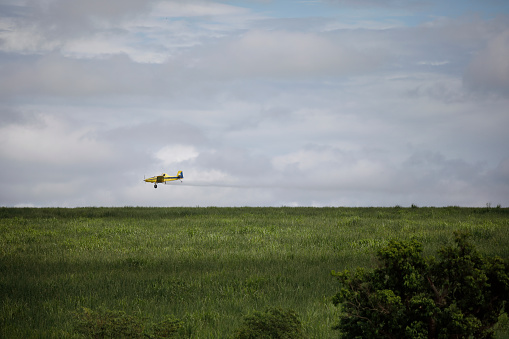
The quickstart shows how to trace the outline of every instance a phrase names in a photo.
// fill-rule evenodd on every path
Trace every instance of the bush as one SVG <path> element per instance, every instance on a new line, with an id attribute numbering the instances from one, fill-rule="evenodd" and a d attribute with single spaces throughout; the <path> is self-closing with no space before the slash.
<path id="1" fill-rule="evenodd" d="M 501 314 L 506 311 L 509 297 L 509 264 L 498 257 L 486 258 L 479 254 L 468 240 L 468 234 L 455 233 L 455 246 L 448 246 L 439 251 L 439 259 L 422 257 L 422 244 L 414 240 L 405 242 L 392 241 L 385 247 L 378 251 L 377 256 L 381 263 L 380 267 L 370 272 L 360 269 L 353 272 L 332 273 L 340 280 L 341 289 L 333 298 L 334 305 L 341 305 L 340 322 L 333 328 L 340 330 L 344 338 L 368 337 L 373 338 L 469 338 L 493 338 L 493 328 Z"/>
<path id="2" fill-rule="evenodd" d="M 139 318 L 127 315 L 123 312 L 107 310 L 95 311 L 83 307 L 82 312 L 75 312 L 76 325 L 75 328 L 77 332 L 92 338 L 144 338 L 143 331 L 144 329 L 143 320 Z"/>
<path id="3" fill-rule="evenodd" d="M 182 325 L 182 321 L 172 317 L 168 317 L 155 325 L 146 327 L 144 323 L 145 318 L 130 316 L 120 311 L 105 310 L 95 311 L 84 307 L 80 312 L 75 312 L 75 330 L 79 333 L 91 338 L 168 338 L 174 335 Z"/>
<path id="4" fill-rule="evenodd" d="M 169 317 L 154 326 L 154 337 L 157 338 L 168 338 L 176 334 L 177 330 L 181 328 L 183 326 L 183 322 L 181 320 L 171 317 Z"/>
<path id="5" fill-rule="evenodd" d="M 291 310 L 284 310 L 280 308 L 271 308 L 264 312 L 255 312 L 251 315 L 245 316 L 243 326 L 235 333 L 235 338 L 238 339 L 293 339 L 305 338 L 300 320 L 295 312 Z"/>

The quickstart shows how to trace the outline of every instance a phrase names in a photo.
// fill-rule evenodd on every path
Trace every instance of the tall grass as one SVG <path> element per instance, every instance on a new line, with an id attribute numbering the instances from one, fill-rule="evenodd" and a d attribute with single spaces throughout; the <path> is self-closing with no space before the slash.
<path id="1" fill-rule="evenodd" d="M 126 208 L 81 208 L 71 209 L 49 208 L 0 208 L 0 338 L 57 337 L 82 337 L 75 329 L 75 314 L 84 308 L 92 310 L 113 310 L 156 323 L 170 316 L 183 320 L 178 336 L 193 338 L 224 338 L 232 336 L 242 323 L 243 317 L 252 312 L 274 307 L 294 310 L 299 315 L 307 336 L 314 338 L 328 338 L 338 336 L 330 327 L 336 322 L 337 311 L 329 300 L 337 291 L 337 284 L 330 272 L 359 266 L 374 267 L 373 253 L 391 239 L 401 240 L 415 238 L 423 243 L 427 255 L 452 242 L 452 232 L 457 229 L 468 230 L 473 236 L 472 240 L 482 253 L 509 259 L 509 208 L 288 208 Z"/>

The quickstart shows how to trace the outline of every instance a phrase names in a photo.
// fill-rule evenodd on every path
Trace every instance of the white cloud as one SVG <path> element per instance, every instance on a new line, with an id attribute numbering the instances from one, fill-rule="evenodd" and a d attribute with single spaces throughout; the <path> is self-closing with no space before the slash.
<path id="1" fill-rule="evenodd" d="M 505 94 L 509 94 L 509 28 L 489 40 L 485 48 L 475 55 L 468 67 L 464 79 L 466 85 L 476 90 L 492 92 Z"/>
<path id="2" fill-rule="evenodd" d="M 160 2 L 154 7 L 154 12 L 161 17 L 175 18 L 188 17 L 215 16 L 224 16 L 245 15 L 251 13 L 248 9 L 237 6 L 234 6 L 216 2 L 208 1 L 192 1 L 178 2 L 175 1 L 171 2 Z"/>
<path id="3" fill-rule="evenodd" d="M 82 128 L 72 125 L 68 122 L 49 115 L 40 115 L 37 120 L 26 124 L 18 124 L 6 125 L 0 128 L 0 155 L 5 161 L 22 163 L 26 166 L 36 166 L 53 165 L 56 170 L 59 166 L 87 167 L 99 166 L 114 155 L 108 145 L 102 144 L 95 140 L 93 130 L 87 127 Z"/>
<path id="4" fill-rule="evenodd" d="M 205 49 L 206 56 L 199 59 L 198 69 L 219 77 L 229 76 L 244 77 L 289 77 L 334 76 L 372 70 L 377 67 L 384 58 L 383 55 L 374 55 L 369 51 L 358 51 L 353 44 L 344 43 L 340 40 L 335 40 L 315 34 L 283 31 L 268 31 L 256 30 L 248 32 L 241 37 L 227 42 L 210 49 Z"/>
<path id="5" fill-rule="evenodd" d="M 450 63 L 450 61 L 446 60 L 442 61 L 424 61 L 418 62 L 419 65 L 432 66 L 442 66 L 446 65 Z"/>
<path id="6" fill-rule="evenodd" d="M 109 56 L 103 59 L 76 59 L 69 57 L 64 57 L 58 53 L 51 53 L 40 56 L 23 57 L 18 59 L 5 61 L 6 68 L 0 69 L 0 74 L 4 80 L 0 85 L 0 95 L 7 96 L 54 96 L 62 98 L 91 97 L 89 96 L 102 97 L 110 95 L 143 95 L 147 93 L 157 94 L 162 92 L 160 86 L 165 83 L 165 79 L 156 76 L 157 72 L 153 68 L 158 66 L 137 64 L 124 55 L 117 55 Z"/>
<path id="7" fill-rule="evenodd" d="M 199 153 L 194 146 L 175 144 L 165 146 L 159 150 L 155 153 L 155 157 L 166 167 L 176 166 L 182 162 L 194 159 L 194 158 L 198 157 Z"/>

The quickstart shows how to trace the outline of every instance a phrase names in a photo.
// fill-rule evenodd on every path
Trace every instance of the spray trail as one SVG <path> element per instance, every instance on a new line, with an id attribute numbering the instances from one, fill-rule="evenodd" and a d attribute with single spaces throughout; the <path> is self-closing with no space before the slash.
<path id="1" fill-rule="evenodd" d="M 216 182 L 212 183 L 208 182 L 188 182 L 172 183 L 172 185 L 179 185 L 197 187 L 229 188 L 248 189 L 271 189 L 294 190 L 323 191 L 333 191 L 338 188 L 331 187 L 317 186 L 304 185 L 297 183 L 293 185 L 283 185 L 262 183 L 252 184 L 228 183 Z"/>
<path id="2" fill-rule="evenodd" d="M 235 188 L 265 188 L 270 186 L 264 185 L 250 185 L 240 184 L 224 183 L 216 182 L 218 183 L 197 182 L 182 182 L 177 185 L 189 186 L 202 187 L 214 187 Z"/>

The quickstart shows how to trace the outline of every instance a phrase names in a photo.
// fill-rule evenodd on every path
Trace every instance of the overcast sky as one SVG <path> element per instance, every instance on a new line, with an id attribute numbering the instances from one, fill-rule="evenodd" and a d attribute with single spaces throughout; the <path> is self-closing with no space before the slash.
<path id="1" fill-rule="evenodd" d="M 0 0 L 0 206 L 72 207 L 83 206 L 396 206 L 484 206 L 509 205 L 509 1 L 503 0 L 271 0 L 200 1 L 188 0 Z M 142 179 L 165 172 L 175 176 L 178 170 L 184 171 L 184 181 L 154 187 Z"/>

